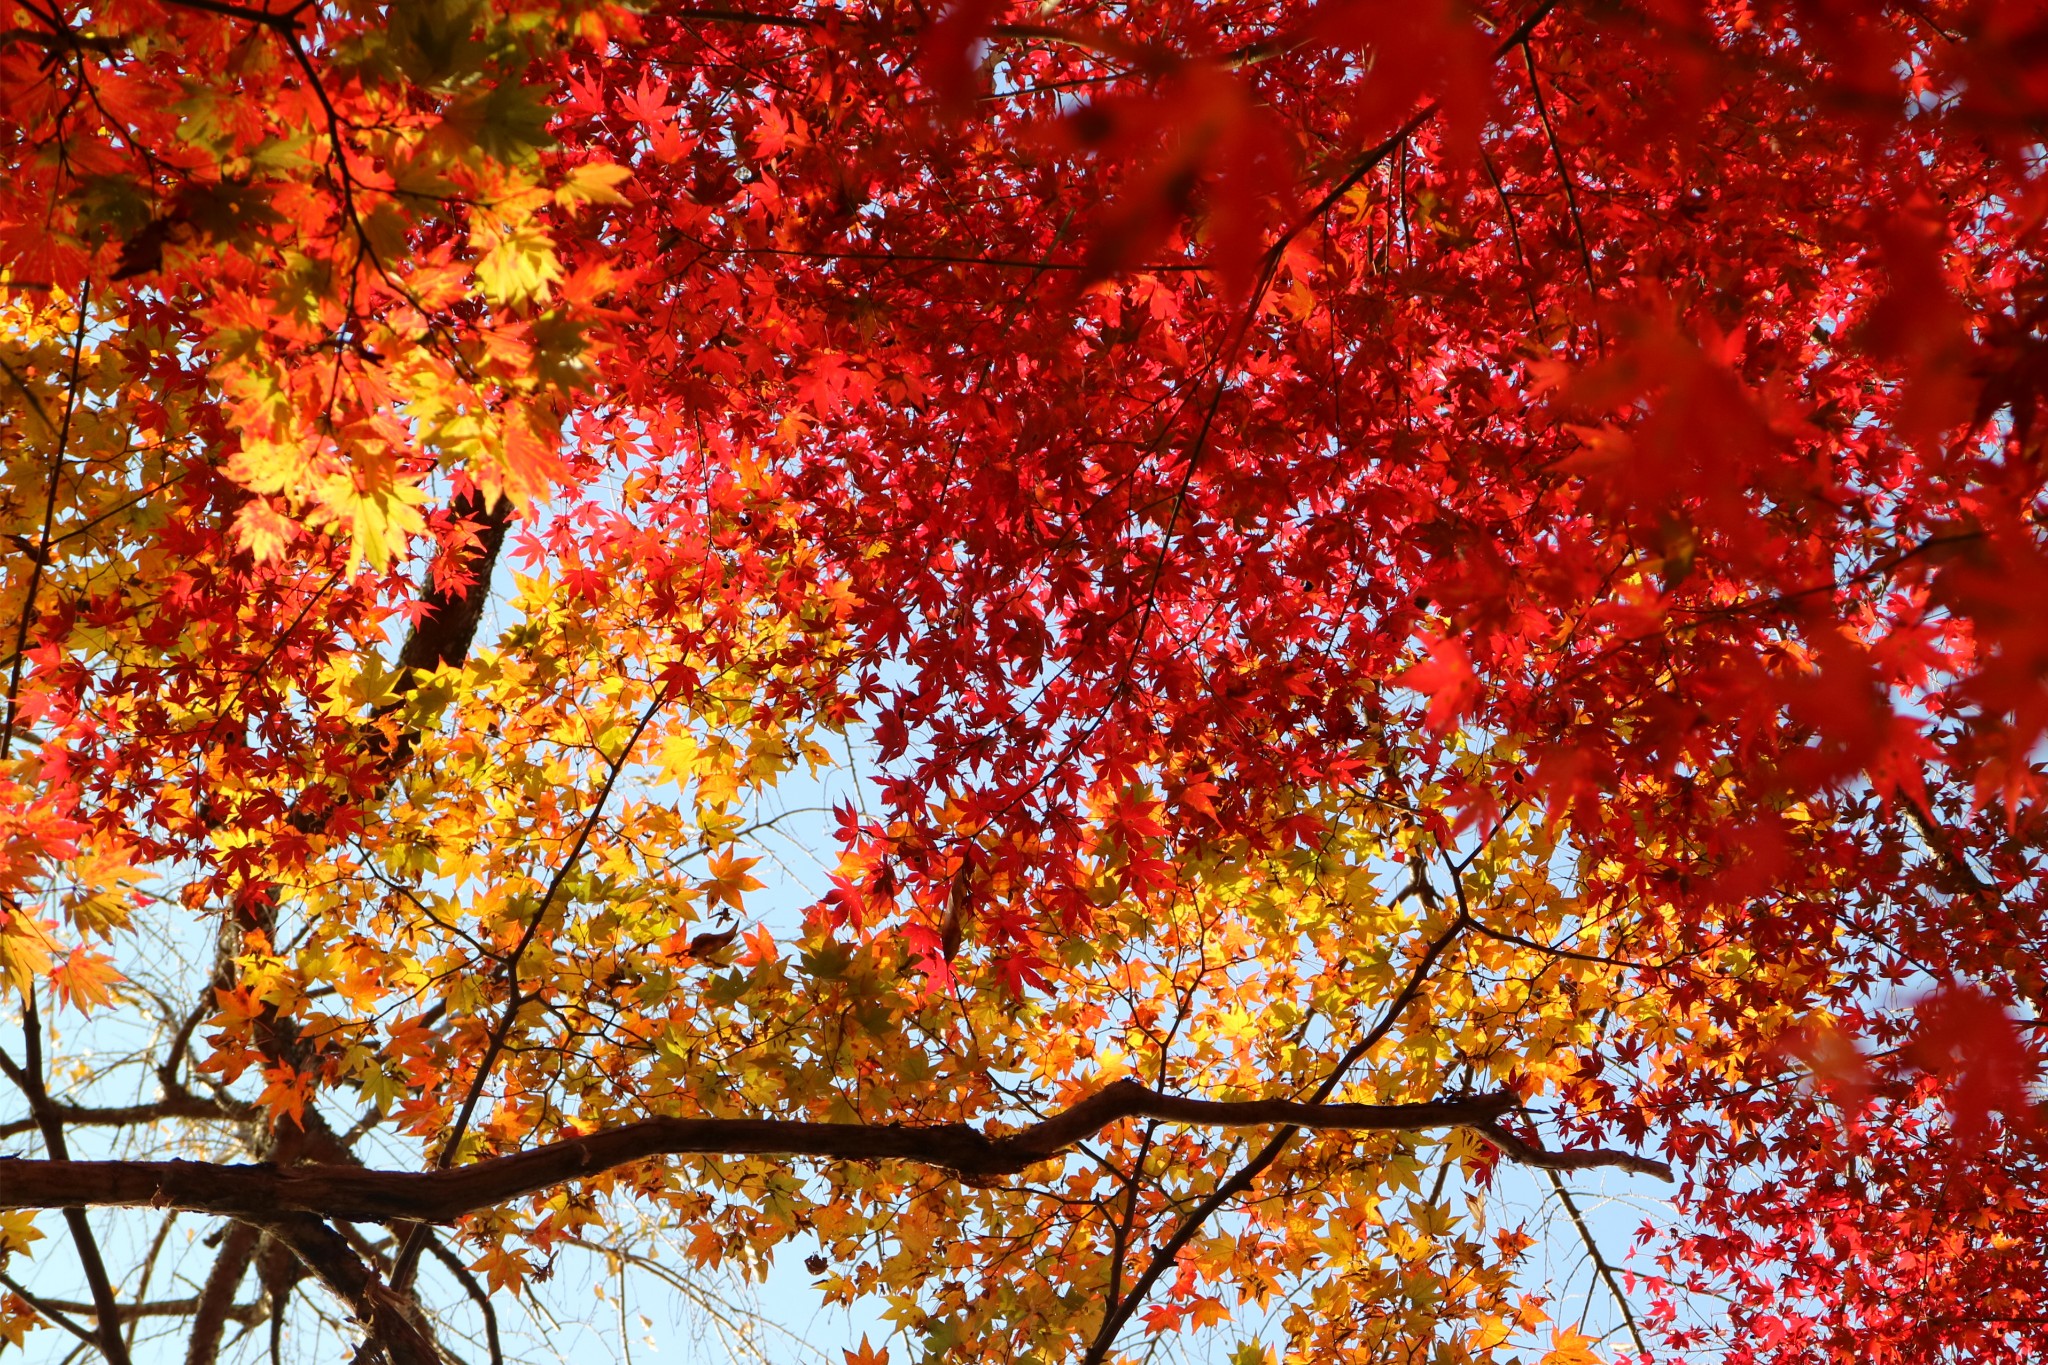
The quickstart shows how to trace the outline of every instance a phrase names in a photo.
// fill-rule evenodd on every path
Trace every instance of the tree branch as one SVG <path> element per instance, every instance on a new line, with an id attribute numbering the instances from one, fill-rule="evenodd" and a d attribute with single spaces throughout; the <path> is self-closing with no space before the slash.
<path id="1" fill-rule="evenodd" d="M 473 543 L 441 552 L 456 561 L 452 568 L 444 568 L 437 554 L 420 599 L 425 610 L 405 640 L 398 661 L 404 691 L 412 690 L 414 672 L 430 672 L 442 666 L 460 666 L 467 658 L 489 594 L 490 580 L 514 514 L 511 502 L 503 496 L 487 504 L 481 494 L 472 492 L 455 497 L 449 508 L 456 521 L 475 523 L 477 530 Z"/>
<path id="2" fill-rule="evenodd" d="M 229 1121 L 245 1119 L 254 1112 L 253 1106 L 247 1110 L 188 1093 L 171 1095 L 160 1101 L 125 1106 L 95 1107 L 53 1102 L 51 1108 L 56 1118 L 65 1126 L 114 1127 L 148 1123 L 170 1118 L 215 1119 Z M 0 1140 L 38 1129 L 38 1120 L 32 1117 L 0 1123 Z"/>
<path id="3" fill-rule="evenodd" d="M 477 1306 L 483 1320 L 492 1365 L 505 1365 L 497 1317 L 490 1296 L 461 1259 L 446 1248 L 437 1237 L 427 1234 L 425 1240 L 426 1250 L 442 1264 Z"/>
<path id="4" fill-rule="evenodd" d="M 1615 1167 L 1655 1177 L 1669 1183 L 1675 1178 L 1665 1163 L 1627 1153 L 1598 1149 L 1558 1152 L 1549 1151 L 1492 1123 L 1469 1125 L 1504 1155 L 1519 1163 L 1551 1172 L 1570 1171 L 1607 1167 Z"/>
<path id="5" fill-rule="evenodd" d="M 0 1287 L 4 1287 L 28 1304 L 37 1314 L 75 1337 L 88 1346 L 97 1346 L 97 1339 L 92 1331 L 72 1319 L 69 1313 L 91 1314 L 95 1311 L 92 1305 L 43 1299 L 8 1275 L 0 1272 Z"/>
<path id="6" fill-rule="evenodd" d="M 368 1334 L 366 1345 L 381 1348 L 395 1365 L 446 1365 L 423 1325 L 412 1316 L 405 1298 L 394 1292 L 355 1253 L 340 1234 L 317 1217 L 303 1215 L 273 1220 L 268 1230 L 292 1249 L 308 1269 L 348 1304 Z"/>
<path id="7" fill-rule="evenodd" d="M 1967 887 L 1971 897 L 1987 907 L 1997 907 L 2002 901 L 1995 886 L 1985 880 L 1958 850 L 1949 832 L 1912 794 L 1901 787 L 1895 797 L 1908 814 L 1913 824 L 1944 866 Z"/>
<path id="8" fill-rule="evenodd" d="M 98 1346 L 110 1365 L 129 1365 L 130 1360 L 121 1331 L 116 1295 L 84 1211 L 92 1200 L 74 1199 L 40 1206 L 61 1208 L 95 1307 Z M 35 995 L 32 991 L 23 993 L 22 1010 L 26 1065 L 18 1067 L 6 1053 L 0 1051 L 0 1070 L 21 1090 L 33 1113 L 51 1161 L 20 1164 L 66 1164 L 68 1152 L 61 1120 L 57 1116 L 43 1080 L 43 1060 Z"/>
<path id="9" fill-rule="evenodd" d="M 1645 1360 L 1649 1358 L 1648 1348 L 1631 1305 L 1623 1290 L 1614 1266 L 1606 1260 L 1574 1197 L 1556 1170 L 1548 1170 L 1545 1175 L 1578 1232 L 1597 1273 L 1608 1289 L 1623 1319 L 1624 1324 L 1639 1357 Z"/>
<path id="10" fill-rule="evenodd" d="M 260 1231 L 251 1224 L 237 1222 L 229 1225 L 218 1254 L 200 1293 L 193 1302 L 191 1331 L 187 1341 L 186 1365 L 214 1365 L 235 1296 L 255 1255 L 260 1238 Z"/>
<path id="11" fill-rule="evenodd" d="M 126 1303 L 120 1306 L 120 1315 L 124 1321 L 153 1317 L 188 1318 L 201 1308 L 199 1297 Z M 93 1310 L 90 1304 L 72 1300 L 56 1299 L 37 1299 L 30 1305 L 47 1316 L 49 1310 L 79 1314 L 90 1314 Z M 268 1314 L 262 1303 L 229 1304 L 225 1315 L 227 1320 L 242 1323 L 261 1322 Z"/>
<path id="12" fill-rule="evenodd" d="M 1463 1126 L 1477 1129 L 1516 1160 L 1557 1170 L 1611 1165 L 1660 1174 L 1660 1164 L 1630 1154 L 1600 1151 L 1551 1153 L 1493 1126 L 1518 1103 L 1512 1092 L 1457 1096 L 1421 1103 L 1381 1105 L 1284 1100 L 1214 1101 L 1165 1095 L 1123 1079 L 1052 1117 L 1012 1134 L 991 1137 L 965 1124 L 919 1126 L 722 1118 L 657 1118 L 472 1164 L 422 1173 L 319 1164 L 284 1167 L 180 1161 L 0 1161 L 0 1208 L 103 1206 L 178 1208 L 264 1222 L 299 1212 L 359 1222 L 450 1222 L 466 1214 L 638 1161 L 678 1155 L 804 1157 L 851 1161 L 902 1160 L 937 1167 L 973 1181 L 1013 1175 L 1056 1155 L 1110 1124 L 1135 1117 L 1214 1127 L 1288 1126 L 1319 1131 L 1416 1131 Z"/>

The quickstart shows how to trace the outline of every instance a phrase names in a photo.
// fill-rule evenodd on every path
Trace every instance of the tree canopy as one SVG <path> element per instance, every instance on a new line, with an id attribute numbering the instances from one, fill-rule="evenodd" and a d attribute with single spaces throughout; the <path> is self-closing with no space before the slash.
<path id="1" fill-rule="evenodd" d="M 713 6 L 660 0 L 3 0 L 0 210 L 0 986 L 11 1012 L 0 1199 L 0 1343 L 111 1361 L 347 1349 L 395 1365 L 501 1357 L 499 1318 L 576 1252 L 690 1277 L 802 1255 L 823 1296 L 881 1304 L 896 1334 L 848 1360 L 1137 1362 L 1172 1340 L 1235 1343 L 1240 1362 L 2023 1362 L 2048 1347 L 2048 1118 L 2040 1101 L 2048 564 L 2039 398 L 2048 388 L 2048 9 L 2027 0 L 906 0 Z M 1501 1182 L 1532 1178 L 1569 1210 L 1618 1329 L 1603 1339 L 1546 1284 Z M 1669 1189 L 1629 1245 L 1603 1244 L 1570 1192 L 1591 1171 Z"/>

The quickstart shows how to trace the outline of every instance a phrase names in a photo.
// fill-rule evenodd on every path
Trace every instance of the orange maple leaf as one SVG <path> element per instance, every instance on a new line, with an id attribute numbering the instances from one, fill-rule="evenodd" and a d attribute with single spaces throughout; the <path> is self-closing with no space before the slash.
<path id="1" fill-rule="evenodd" d="M 876 1348 L 870 1344 L 867 1334 L 865 1332 L 857 1349 L 843 1349 L 842 1353 L 845 1359 L 845 1365 L 886 1365 L 889 1360 L 889 1350 L 885 1347 Z"/>

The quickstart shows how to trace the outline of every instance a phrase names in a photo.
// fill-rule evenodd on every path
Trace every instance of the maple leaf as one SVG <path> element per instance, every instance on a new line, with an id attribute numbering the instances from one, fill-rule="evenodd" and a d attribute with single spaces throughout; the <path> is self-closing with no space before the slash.
<path id="1" fill-rule="evenodd" d="M 516 1288 L 524 1284 L 532 1273 L 532 1267 L 523 1256 L 500 1245 L 487 1248 L 469 1267 L 470 1271 L 482 1273 L 493 1292 Z"/>
<path id="2" fill-rule="evenodd" d="M 10 1210 L 0 1213 L 0 1258 L 26 1252 L 33 1243 L 42 1239 L 45 1235 L 36 1225 L 36 1215 L 33 1211 Z"/>
<path id="3" fill-rule="evenodd" d="M 1473 671 L 1469 655 L 1461 641 L 1441 639 L 1430 645 L 1426 659 L 1408 669 L 1401 677 L 1401 682 L 1430 698 L 1424 722 L 1433 730 L 1441 732 L 1454 726 L 1471 708 L 1481 694 L 1481 686 Z"/>
<path id="4" fill-rule="evenodd" d="M 643 74 L 638 82 L 630 89 L 616 92 L 613 97 L 620 112 L 633 121 L 649 129 L 668 124 L 678 107 L 667 102 L 669 93 L 667 86 L 657 80 L 651 71 Z"/>
<path id="5" fill-rule="evenodd" d="M 757 1271 L 793 1235 L 815 1236 L 833 1296 L 878 1295 L 948 1365 L 1080 1354 L 1153 1326 L 1214 1334 L 1231 1306 L 1296 1302 L 1274 1356 L 1332 1361 L 1380 1346 L 1498 1355 L 1543 1322 L 1533 1232 L 1499 1226 L 1500 1166 L 1685 1168 L 1678 1202 L 1641 1234 L 1632 1346 L 1782 1365 L 1828 1358 L 2035 1360 L 2048 1183 L 2033 1101 L 2048 718 L 2040 230 L 2038 15 L 2023 4 L 1406 5 L 831 8 L 750 13 L 537 4 L 255 7 L 39 7 L 0 41 L 0 487 L 11 670 L 0 715 L 0 962 L 26 1027 L 17 1109 L 89 1114 L 115 1166 L 5 1162 L 8 1198 L 88 1209 L 116 1189 L 139 1235 L 98 1243 L 107 1282 L 133 1284 L 171 1215 L 273 1227 L 280 1178 L 310 1227 L 462 1225 L 489 1293 L 563 1297 L 554 1257 Z M 470 1314 L 438 1233 L 298 1248 L 394 1359 L 433 1354 L 406 1326 Z M 831 877 L 816 905 L 744 904 L 768 841 Z M 37 1265 L 38 1294 L 94 1299 L 86 1241 Z M 318 1296 L 276 1306 L 279 1343 L 315 1340 Z M 1295 1129 L 1248 1191 L 1240 1138 Z M 1350 1130 L 1351 1103 L 1419 1107 L 1401 1127 Z M 349 1165 L 420 1147 L 459 1171 Z M 1590 1360 L 1597 1345 L 1559 1326 L 1549 1359 Z"/>
<path id="6" fill-rule="evenodd" d="M 275 508 L 268 499 L 258 496 L 246 503 L 236 516 L 235 531 L 238 544 L 260 563 L 280 557 L 299 531 L 298 524 Z"/>
<path id="7" fill-rule="evenodd" d="M 5 1343 L 18 1347 L 23 1345 L 28 1331 L 43 1324 L 41 1318 L 27 1301 L 17 1294 L 10 1293 L 0 1300 L 0 1338 L 4 1338 Z"/>
<path id="8" fill-rule="evenodd" d="M 82 1013 L 88 1013 L 96 1007 L 108 1005 L 113 1001 L 113 987 L 126 979 L 106 954 L 81 947 L 71 951 L 62 962 L 49 969 L 48 978 L 59 999 Z"/>
<path id="9" fill-rule="evenodd" d="M 1853 1038 L 1829 1023 L 1805 1025 L 1794 1031 L 1782 1046 L 1786 1054 L 1799 1060 L 1815 1078 L 1846 1106 L 1854 1109 L 1869 1096 L 1874 1078 L 1867 1061 Z"/>
<path id="10" fill-rule="evenodd" d="M 588 204 L 623 204 L 627 201 L 617 188 L 631 177 L 631 168 L 608 162 L 587 162 L 571 168 L 555 192 L 556 202 L 566 209 Z"/>
<path id="11" fill-rule="evenodd" d="M 861 1341 L 856 1348 L 841 1350 L 846 1365 L 886 1365 L 891 1355 L 886 1347 L 877 1348 L 870 1345 L 867 1334 L 863 1333 Z"/>
<path id="12" fill-rule="evenodd" d="M 1572 1328 L 1559 1326 L 1552 1329 L 1549 1347 L 1539 1359 L 1539 1365 L 1603 1365 L 1595 1349 L 1598 1340 Z"/>
<path id="13" fill-rule="evenodd" d="M 1915 1010 L 1915 1035 L 1910 1055 L 1920 1066 L 1949 1079 L 1948 1099 L 1957 1134 L 1967 1144 L 1980 1144 L 1987 1136 L 1990 1112 L 1997 1110 L 2014 1119 L 2032 1112 L 2030 1091 L 2038 1072 L 2038 1061 L 2025 1044 L 2008 1010 L 1980 988 L 1965 986 L 1940 989 L 1921 1000 Z"/>
<path id="14" fill-rule="evenodd" d="M 487 298 L 503 304 L 518 305 L 547 300 L 553 284 L 563 276 L 551 233 L 538 221 L 530 220 L 481 233 L 483 252 L 474 267 L 479 285 Z"/>
<path id="15" fill-rule="evenodd" d="M 700 883 L 700 889 L 712 903 L 723 903 L 736 911 L 743 910 L 743 893 L 764 888 L 765 884 L 748 875 L 748 870 L 762 861 L 759 857 L 741 857 L 729 848 L 710 855 L 708 862 L 712 877 Z"/>

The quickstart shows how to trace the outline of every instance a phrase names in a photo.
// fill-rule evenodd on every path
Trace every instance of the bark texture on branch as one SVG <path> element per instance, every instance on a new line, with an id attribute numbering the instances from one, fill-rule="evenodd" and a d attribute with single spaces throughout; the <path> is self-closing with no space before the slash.
<path id="1" fill-rule="evenodd" d="M 417 1300 L 395 1292 L 357 1256 L 340 1233 L 317 1218 L 301 1215 L 276 1219 L 269 1227 L 319 1279 L 347 1303 L 366 1332 L 365 1350 L 357 1360 L 382 1358 L 391 1365 L 446 1365 L 419 1315 Z"/>
<path id="2" fill-rule="evenodd" d="M 826 1123 L 768 1119 L 652 1119 L 510 1155 L 438 1171 L 402 1172 L 323 1164 L 281 1167 L 190 1162 L 0 1162 L 0 1207 L 147 1206 L 201 1211 L 264 1223 L 301 1212 L 351 1221 L 445 1221 L 636 1161 L 678 1155 L 807 1157 L 853 1161 L 895 1159 L 943 1168 L 971 1181 L 1014 1175 L 1061 1152 L 1113 1122 L 1135 1117 L 1219 1128 L 1286 1124 L 1321 1131 L 1415 1131 L 1452 1127 L 1477 1128 L 1514 1158 L 1538 1164 L 1611 1165 L 1663 1174 L 1662 1166 L 1624 1153 L 1546 1153 L 1493 1127 L 1518 1101 L 1512 1093 L 1469 1095 L 1411 1104 L 1307 1103 L 1287 1100 L 1213 1101 L 1163 1095 L 1123 1079 L 1056 1115 L 1013 1134 L 991 1137 L 969 1126 Z"/>
<path id="3" fill-rule="evenodd" d="M 1603 1150 L 1552 1152 L 1495 1124 L 1475 1125 L 1477 1131 L 1508 1158 L 1519 1163 L 1552 1172 L 1560 1172 L 1609 1167 L 1624 1169 L 1658 1178 L 1668 1183 L 1674 1179 L 1666 1163 L 1626 1153 Z"/>
<path id="4" fill-rule="evenodd" d="M 506 498 L 488 501 L 479 493 L 459 495 L 450 506 L 455 521 L 475 524 L 475 539 L 469 545 L 444 549 L 433 564 L 421 593 L 422 612 L 401 648 L 398 664 L 405 686 L 410 686 L 412 674 L 465 663 L 489 595 L 491 579 L 515 510 Z M 441 555 L 451 559 L 451 566 L 441 565 Z"/>

